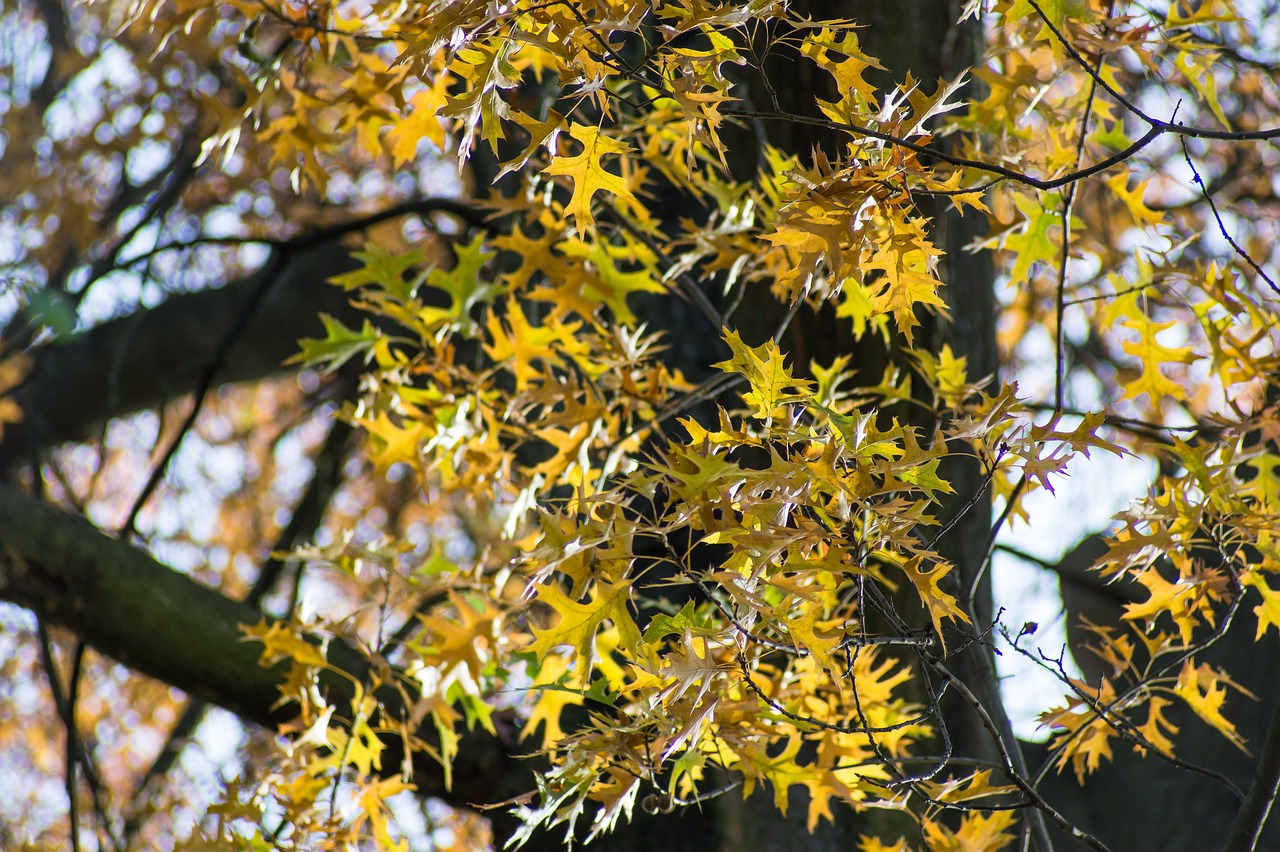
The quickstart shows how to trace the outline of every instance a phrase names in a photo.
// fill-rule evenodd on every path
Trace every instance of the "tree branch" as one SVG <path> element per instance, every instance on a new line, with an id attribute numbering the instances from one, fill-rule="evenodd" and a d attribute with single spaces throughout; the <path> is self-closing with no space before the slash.
<path id="1" fill-rule="evenodd" d="M 1223 848 L 1225 852 L 1253 852 L 1256 848 L 1280 787 L 1280 703 L 1273 707 L 1261 754 L 1259 758 L 1253 780 L 1247 792 L 1245 800 L 1238 811 Z"/>
<path id="2" fill-rule="evenodd" d="M 257 623 L 263 616 L 252 607 L 229 599 L 156 561 L 140 549 L 102 533 L 86 519 L 62 511 L 5 486 L 0 488 L 0 598 L 27 607 L 49 622 L 73 631 L 98 651 L 138 671 L 236 713 L 242 720 L 272 728 L 291 718 L 292 708 L 276 706 L 285 672 L 279 667 L 269 669 L 259 666 L 260 645 L 244 641 L 241 625 Z M 520 748 L 479 731 L 464 736 L 465 743 L 455 764 L 453 788 L 446 788 L 441 767 L 425 760 L 414 765 L 414 780 L 420 792 L 460 807 L 498 803 L 531 786 L 530 763 L 521 759 Z M 327 645 L 327 660 L 351 677 L 325 672 L 320 685 L 335 706 L 349 706 L 354 682 L 370 682 L 370 664 L 362 654 L 337 639 Z M 379 695 L 392 718 L 402 710 L 398 692 L 389 689 Z M 384 755 L 384 766 L 394 772 L 399 766 L 399 753 Z M 397 750 L 397 738 L 387 739 L 388 752 Z"/>
<path id="3" fill-rule="evenodd" d="M 175 296 L 157 307 L 107 322 L 65 341 L 33 350 L 33 369 L 13 397 L 27 418 L 20 426 L 6 430 L 0 446 L 0 472 L 27 461 L 32 451 L 59 442 L 89 440 L 111 418 L 159 405 L 193 391 L 253 294 L 264 285 L 263 277 L 272 274 L 270 267 L 220 288 Z M 330 276 L 356 266 L 347 249 L 334 242 L 290 253 L 267 294 L 237 340 L 228 349 L 213 382 L 220 384 L 258 379 L 284 370 L 283 361 L 296 353 L 299 338 L 324 334 L 316 314 L 326 312 L 355 324 L 361 315 L 348 305 L 350 294 L 327 283 Z"/>

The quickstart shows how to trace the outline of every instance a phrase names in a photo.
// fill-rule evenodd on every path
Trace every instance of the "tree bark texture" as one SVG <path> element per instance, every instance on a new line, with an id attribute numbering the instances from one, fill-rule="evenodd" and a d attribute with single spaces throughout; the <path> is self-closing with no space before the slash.
<path id="1" fill-rule="evenodd" d="M 317 315 L 324 312 L 357 326 L 363 316 L 349 305 L 350 293 L 328 283 L 328 278 L 356 266 L 348 249 L 335 242 L 291 252 L 278 267 L 270 263 L 257 272 L 218 288 L 173 296 L 153 309 L 142 309 L 34 351 L 32 369 L 13 397 L 24 413 L 24 422 L 5 430 L 0 445 L 0 472 L 31 461 L 34 453 L 63 442 L 92 440 L 110 419 L 141 410 L 155 408 L 193 392 L 210 369 L 214 385 L 257 380 L 289 369 L 283 363 L 298 351 L 298 339 L 325 335 Z"/>

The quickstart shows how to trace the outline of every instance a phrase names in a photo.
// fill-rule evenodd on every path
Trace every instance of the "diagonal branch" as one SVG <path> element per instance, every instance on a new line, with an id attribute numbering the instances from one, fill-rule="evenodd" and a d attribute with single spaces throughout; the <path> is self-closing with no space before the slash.
<path id="1" fill-rule="evenodd" d="M 129 543 L 104 535 L 86 519 L 62 511 L 5 486 L 0 486 L 0 598 L 29 608 L 41 618 L 75 632 L 98 651 L 138 671 L 234 712 L 245 721 L 273 728 L 291 717 L 292 708 L 278 706 L 279 689 L 286 675 L 281 667 L 266 669 L 258 664 L 260 646 L 243 641 L 241 625 L 257 623 L 263 616 L 252 607 L 230 599 L 165 566 Z M 464 736 L 467 742 L 455 764 L 453 786 L 448 788 L 441 768 L 428 760 L 414 765 L 414 780 L 419 792 L 461 807 L 499 802 L 530 786 L 532 764 L 520 757 L 522 749 L 479 731 Z M 362 654 L 338 639 L 329 640 L 326 659 L 345 674 L 321 673 L 321 687 L 335 706 L 349 705 L 354 683 L 371 681 L 371 664 Z M 404 710 L 400 693 L 389 688 L 379 694 L 391 718 Z M 395 771 L 400 757 L 384 755 L 384 765 Z M 398 739 L 387 740 L 388 753 L 397 749 Z"/>
<path id="2" fill-rule="evenodd" d="M 220 288 L 176 296 L 156 307 L 105 323 L 84 333 L 32 351 L 33 367 L 26 381 L 12 397 L 25 413 L 25 422 L 6 431 L 0 444 L 0 471 L 25 462 L 36 447 L 91 439 L 111 418 L 153 407 L 194 391 L 252 294 L 261 291 L 267 271 L 260 271 Z M 353 268 L 354 262 L 345 248 L 333 243 L 291 253 L 243 333 L 229 347 L 213 380 L 218 384 L 259 379 L 285 370 L 283 362 L 297 351 L 298 338 L 323 334 L 317 315 L 321 310 L 354 323 L 358 315 L 348 304 L 350 294 L 327 283 L 329 276 Z"/>
<path id="3" fill-rule="evenodd" d="M 1280 788 L 1280 705 L 1276 705 L 1272 711 L 1265 740 L 1252 783 L 1247 792 L 1245 800 L 1237 813 L 1223 852 L 1252 852 L 1256 849 L 1263 830 Z"/>
<path id="4" fill-rule="evenodd" d="M 298 339 L 325 335 L 317 315 L 324 312 L 355 326 L 368 316 L 350 306 L 351 293 L 329 284 L 329 279 L 359 265 L 341 239 L 384 221 L 410 215 L 445 214 L 473 228 L 484 220 L 474 207 L 446 197 L 410 200 L 361 218 L 308 232 L 286 241 L 266 241 L 277 250 L 276 261 L 247 276 L 217 288 L 173 296 L 159 306 L 101 324 L 85 332 L 32 351 L 33 367 L 25 382 L 11 397 L 27 418 L 20 428 L 6 430 L 0 442 L 0 474 L 30 460 L 43 447 L 63 442 L 91 440 L 114 417 L 157 406 L 205 387 L 259 379 L 287 370 L 283 362 L 297 353 Z M 198 240 L 182 245 L 167 245 L 120 262 L 119 269 L 128 267 L 159 253 L 205 242 Z"/>

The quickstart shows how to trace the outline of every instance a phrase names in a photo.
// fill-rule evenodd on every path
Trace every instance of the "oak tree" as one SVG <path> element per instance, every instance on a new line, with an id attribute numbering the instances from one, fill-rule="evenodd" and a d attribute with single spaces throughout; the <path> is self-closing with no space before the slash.
<path id="1" fill-rule="evenodd" d="M 14 0 L 4 6 L 4 330 L 0 367 L 0 595 L 5 601 L 4 773 L 28 792 L 0 806 L 6 848 L 471 848 L 484 845 L 897 850 L 1260 848 L 1280 775 L 1274 644 L 1280 620 L 1277 286 L 1274 280 L 1277 59 L 1268 3 L 791 2 L 149 0 L 90 4 Z M 1070 474 L 1117 459 L 1148 459 L 1149 482 L 1111 522 L 1044 567 L 1061 578 L 1071 649 L 1041 648 L 1035 623 L 1012 623 L 991 584 L 992 563 L 1010 529 L 1034 522 Z M 1061 688 L 1041 698 L 1044 743 L 1019 742 L 1005 706 L 995 655 L 1041 667 Z"/>

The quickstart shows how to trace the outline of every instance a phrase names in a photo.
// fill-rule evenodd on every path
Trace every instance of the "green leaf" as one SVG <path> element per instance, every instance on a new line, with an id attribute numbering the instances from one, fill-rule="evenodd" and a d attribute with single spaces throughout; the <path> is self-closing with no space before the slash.
<path id="1" fill-rule="evenodd" d="M 322 365 L 326 370 L 335 371 L 351 358 L 371 351 L 382 341 L 382 334 L 366 319 L 359 330 L 350 329 L 329 314 L 322 313 L 319 317 L 326 331 L 325 339 L 310 338 L 299 341 L 301 351 L 287 360 L 288 364 L 298 363 L 308 366 Z"/>
<path id="2" fill-rule="evenodd" d="M 473 337 L 479 328 L 471 313 L 476 306 L 490 302 L 503 289 L 483 274 L 485 265 L 496 256 L 496 251 L 485 249 L 485 236 L 478 232 L 469 243 L 454 245 L 455 264 L 449 271 L 434 267 L 426 276 L 425 283 L 428 287 L 443 292 L 450 298 L 449 307 L 441 308 L 428 306 L 421 309 L 419 318 L 427 328 L 444 328 Z"/>
<path id="3" fill-rule="evenodd" d="M 422 250 L 413 250 L 401 253 L 394 253 L 379 245 L 371 244 L 367 249 L 352 253 L 363 264 L 360 268 L 334 276 L 329 281 L 349 291 L 372 285 L 384 291 L 388 295 L 403 304 L 412 300 L 418 282 L 412 277 L 406 278 L 407 272 L 426 263 L 426 256 Z"/>

